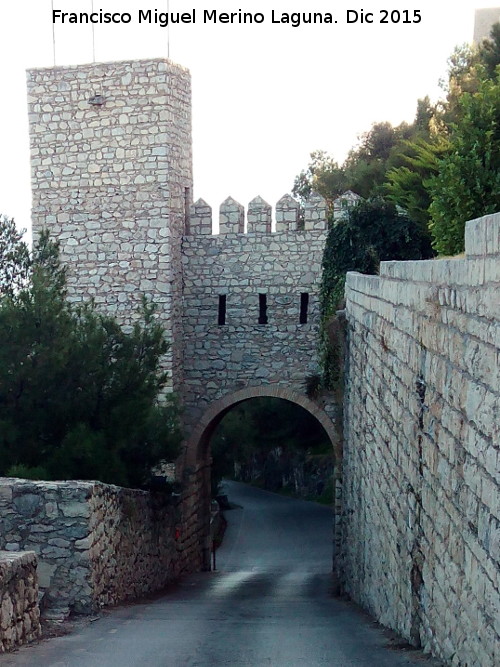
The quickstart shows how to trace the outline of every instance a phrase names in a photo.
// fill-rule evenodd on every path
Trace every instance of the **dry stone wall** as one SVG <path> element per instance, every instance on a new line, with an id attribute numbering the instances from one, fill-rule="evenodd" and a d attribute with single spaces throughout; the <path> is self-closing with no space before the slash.
<path id="1" fill-rule="evenodd" d="M 182 355 L 180 253 L 180 238 L 183 232 L 192 189 L 190 76 L 187 70 L 166 60 L 145 60 L 28 70 L 28 90 L 33 204 L 32 217 L 34 235 L 46 227 L 61 244 L 61 259 L 69 266 L 69 297 L 75 301 L 91 300 L 128 325 L 135 319 L 143 294 L 159 305 L 158 316 L 166 328 L 172 345 L 164 366 L 173 377 L 172 383 L 179 381 Z"/>
<path id="2" fill-rule="evenodd" d="M 8 651 L 36 639 L 41 636 L 40 613 L 38 604 L 37 565 L 36 555 L 31 552 L 16 553 L 0 551 L 0 653 Z"/>
<path id="3" fill-rule="evenodd" d="M 326 202 L 317 195 L 304 212 L 302 222 L 298 203 L 286 195 L 276 205 L 276 232 L 271 232 L 272 214 L 271 207 L 259 197 L 249 203 L 246 228 L 244 208 L 230 197 L 220 207 L 220 234 L 212 234 L 212 212 L 207 203 L 200 199 L 192 209 L 189 235 L 184 236 L 182 250 L 184 283 L 183 328 L 185 337 L 184 376 L 183 394 L 188 427 L 194 425 L 212 402 L 228 394 L 245 388 L 266 385 L 279 385 L 304 394 L 304 383 L 307 376 L 318 372 L 317 350 L 319 319 L 318 291 L 321 274 L 322 255 L 327 233 Z M 303 315 L 306 321 L 301 322 L 301 302 Z"/>
<path id="4" fill-rule="evenodd" d="M 38 482 L 0 477 L 0 548 L 14 554 L 23 550 L 33 550 L 38 558 L 38 577 L 40 590 L 43 596 L 42 605 L 48 615 L 67 616 L 71 611 L 86 612 L 162 589 L 179 574 L 185 564 L 180 543 L 176 539 L 176 528 L 180 521 L 180 507 L 166 501 L 165 496 L 93 482 Z"/>
<path id="5" fill-rule="evenodd" d="M 60 608 L 70 607 L 80 612 L 89 606 L 91 591 L 89 584 L 88 542 L 90 538 L 89 517 L 89 501 L 93 483 L 61 482 L 35 482 L 0 477 L 0 548 L 13 553 L 26 550 L 34 551 L 38 558 L 38 579 L 44 606 Z"/>
<path id="6" fill-rule="evenodd" d="M 348 346 L 345 421 L 342 576 L 346 590 L 381 621 L 450 664 L 463 667 L 493 667 L 500 664 L 500 381 L 500 213 L 467 223 L 465 259 L 382 263 L 379 276 L 348 275 L 346 288 L 348 333 Z"/>
<path id="7" fill-rule="evenodd" d="M 180 519 L 178 509 L 165 503 L 165 496 L 107 485 L 99 484 L 94 487 L 89 506 L 90 514 L 89 518 L 90 536 L 89 553 L 91 576 L 90 584 L 94 605 L 111 605 L 162 589 L 179 575 L 181 559 L 174 530 Z"/>

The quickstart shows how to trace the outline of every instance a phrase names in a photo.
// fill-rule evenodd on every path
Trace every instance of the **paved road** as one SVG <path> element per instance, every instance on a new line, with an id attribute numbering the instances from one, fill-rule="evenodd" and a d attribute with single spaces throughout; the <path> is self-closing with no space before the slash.
<path id="1" fill-rule="evenodd" d="M 231 502 L 242 506 L 227 513 L 228 527 L 223 545 L 218 554 L 218 572 L 198 574 L 185 579 L 165 596 L 147 603 L 125 606 L 105 614 L 103 618 L 78 629 L 71 635 L 45 641 L 0 659 L 1 666 L 60 667 L 241 667 L 318 667 L 399 667 L 432 664 L 418 654 L 385 648 L 388 638 L 351 604 L 333 598 L 329 590 L 331 583 L 331 515 L 329 509 L 313 503 L 293 500 L 231 482 L 226 485 Z"/>

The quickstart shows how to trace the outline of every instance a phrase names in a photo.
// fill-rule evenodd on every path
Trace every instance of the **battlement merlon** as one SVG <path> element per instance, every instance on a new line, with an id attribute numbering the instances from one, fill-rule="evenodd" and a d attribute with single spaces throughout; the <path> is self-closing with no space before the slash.
<path id="1" fill-rule="evenodd" d="M 326 201 L 319 193 L 313 192 L 304 205 L 304 227 L 305 231 L 314 230 L 323 230 L 327 228 L 328 212 L 328 207 Z"/>
<path id="2" fill-rule="evenodd" d="M 220 234 L 239 233 L 244 233 L 244 228 L 245 214 L 244 207 L 231 197 L 228 197 L 220 206 L 219 218 Z"/>
<path id="3" fill-rule="evenodd" d="M 302 209 L 298 201 L 288 194 L 284 195 L 277 203 L 275 207 L 276 233 L 296 231 L 325 231 L 328 227 L 328 208 L 327 203 L 323 197 L 317 193 L 313 193 Z M 219 235 L 236 234 L 245 234 L 245 210 L 244 206 L 229 196 L 221 205 L 219 211 Z M 247 226 L 246 234 L 272 234 L 271 222 L 272 218 L 272 208 L 262 197 L 257 196 L 249 204 L 246 218 Z M 199 199 L 192 206 L 190 210 L 189 235 L 213 235 L 213 230 L 212 210 L 205 200 Z"/>

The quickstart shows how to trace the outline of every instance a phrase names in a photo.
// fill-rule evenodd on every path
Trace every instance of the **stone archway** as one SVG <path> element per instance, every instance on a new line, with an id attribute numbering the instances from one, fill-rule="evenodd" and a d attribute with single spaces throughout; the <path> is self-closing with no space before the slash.
<path id="1" fill-rule="evenodd" d="M 341 461 L 341 445 L 336 426 L 324 410 L 316 403 L 304 395 L 285 387 L 273 385 L 266 385 L 257 387 L 250 387 L 225 395 L 213 403 L 205 412 L 190 435 L 187 443 L 186 464 L 193 466 L 207 461 L 209 452 L 209 442 L 214 430 L 225 414 L 239 403 L 256 397 L 272 397 L 282 399 L 293 403 L 303 408 L 316 418 L 324 429 L 332 444 L 335 460 L 337 464 Z"/>
<path id="2" fill-rule="evenodd" d="M 338 530 L 339 524 L 334 518 L 340 514 L 341 506 L 341 471 L 342 447 L 338 429 L 322 407 L 304 395 L 285 387 L 277 385 L 265 385 L 257 387 L 250 387 L 230 393 L 213 402 L 200 419 L 188 438 L 185 461 L 187 468 L 195 472 L 197 479 L 196 486 L 198 490 L 198 525 L 197 532 L 200 538 L 201 560 L 203 569 L 210 569 L 210 482 L 211 470 L 210 439 L 215 429 L 227 412 L 243 401 L 259 397 L 270 397 L 282 399 L 293 403 L 303 408 L 316 418 L 325 431 L 331 442 L 334 455 L 336 472 L 334 478 L 335 494 L 333 512 L 333 570 L 336 570 L 336 546 L 339 540 Z"/>

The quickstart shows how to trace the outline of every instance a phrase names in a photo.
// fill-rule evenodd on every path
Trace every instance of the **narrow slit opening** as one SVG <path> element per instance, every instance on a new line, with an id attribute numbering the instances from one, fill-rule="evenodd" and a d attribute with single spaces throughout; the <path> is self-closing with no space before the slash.
<path id="1" fill-rule="evenodd" d="M 300 309 L 299 324 L 303 324 L 307 323 L 308 319 L 308 313 L 309 293 L 301 293 L 300 305 Z"/>
<path id="2" fill-rule="evenodd" d="M 221 325 L 225 325 L 226 323 L 226 294 L 221 294 L 223 295 L 219 295 L 218 314 L 218 324 Z"/>
<path id="3" fill-rule="evenodd" d="M 185 186 L 184 191 L 184 233 L 189 236 L 190 233 L 190 188 Z"/>
<path id="4" fill-rule="evenodd" d="M 268 324 L 267 309 L 267 294 L 259 294 L 259 317 L 258 324 Z"/>

